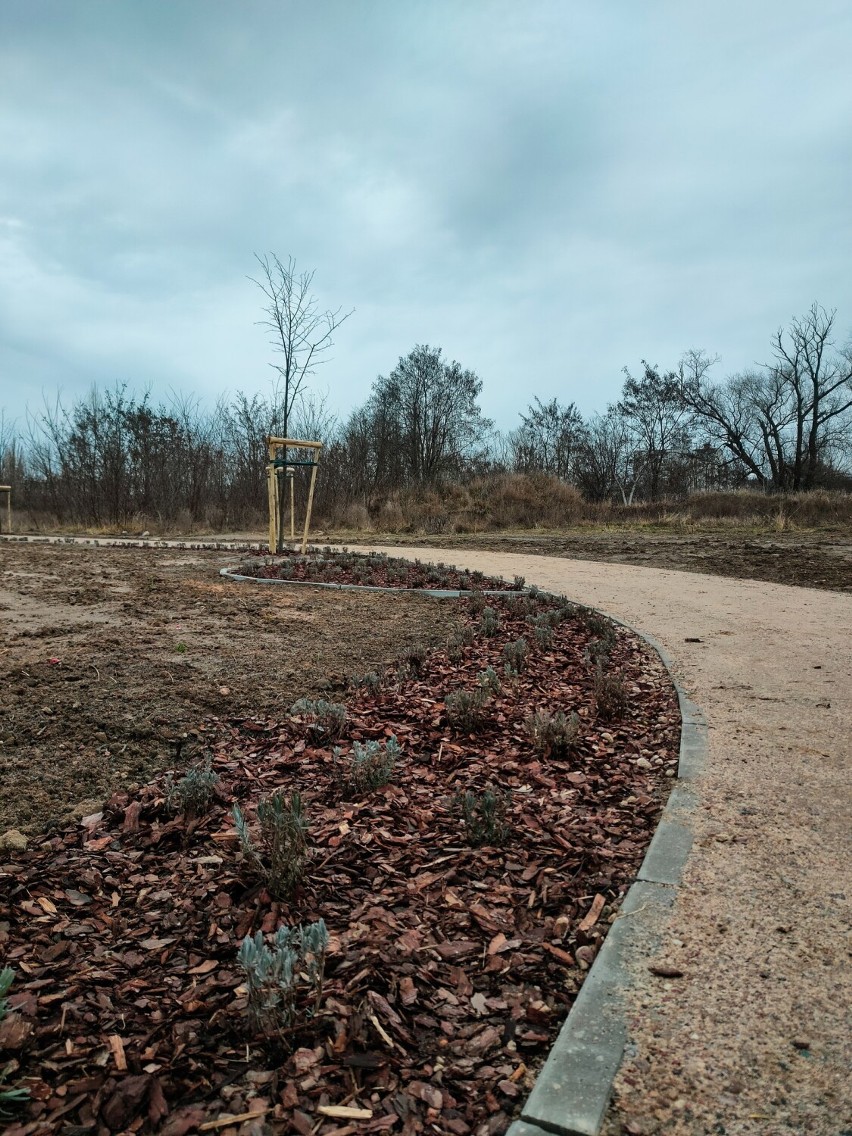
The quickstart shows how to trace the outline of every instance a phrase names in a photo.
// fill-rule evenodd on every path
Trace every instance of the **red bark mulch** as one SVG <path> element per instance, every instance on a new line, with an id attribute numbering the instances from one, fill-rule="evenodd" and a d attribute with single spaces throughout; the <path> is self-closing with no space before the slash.
<path id="1" fill-rule="evenodd" d="M 284 707 L 278 720 L 209 720 L 197 732 L 220 779 L 214 806 L 198 821 L 168 813 L 161 784 L 111 798 L 103 814 L 48 838 L 0 867 L 0 959 L 16 971 L 7 1019 L 0 1025 L 0 1067 L 12 1060 L 8 1084 L 27 1086 L 32 1099 L 7 1129 L 8 1136 L 49 1133 L 315 1133 L 501 1133 L 516 1115 L 643 857 L 676 766 L 679 719 L 675 692 L 657 657 L 636 636 L 617 628 L 607 669 L 624 680 L 629 706 L 620 721 L 601 721 L 594 698 L 594 624 L 577 612 L 556 627 L 551 644 L 540 647 L 517 601 L 493 600 L 502 625 L 494 634 L 419 659 L 407 677 L 388 677 L 378 692 L 362 687 L 340 696 L 349 713 L 338 760 Z M 244 935 L 323 917 L 331 934 L 321 1010 L 282 1039 L 258 1038 L 247 1028 L 245 988 L 235 954 Z M 282 786 L 301 790 L 313 846 L 303 883 L 289 902 L 277 902 L 245 868 L 230 809 L 236 800 L 252 820 L 258 798 Z M 339 772 L 354 740 L 382 739 L 393 733 L 403 749 L 391 783 L 355 800 L 341 798 Z M 456 794 L 489 786 L 506 794 L 508 837 L 502 845 L 470 847 Z M 467 733 L 448 723 L 444 699 L 452 690 L 475 688 L 478 673 L 491 664 L 504 682 L 477 729 Z M 523 722 L 536 708 L 577 712 L 580 738 L 567 753 L 535 753 Z M 503 676 L 502 647 L 522 634 L 531 646 L 527 666 L 516 680 Z"/>

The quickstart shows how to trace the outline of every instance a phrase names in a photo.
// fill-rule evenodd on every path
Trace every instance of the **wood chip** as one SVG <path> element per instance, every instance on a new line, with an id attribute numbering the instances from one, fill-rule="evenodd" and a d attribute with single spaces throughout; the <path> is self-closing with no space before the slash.
<path id="1" fill-rule="evenodd" d="M 367 1120 L 372 1118 L 373 1114 L 372 1109 L 361 1108 L 350 1106 L 321 1105 L 316 1108 L 316 1112 L 321 1115 L 332 1118 L 345 1119 L 354 1119 Z"/>

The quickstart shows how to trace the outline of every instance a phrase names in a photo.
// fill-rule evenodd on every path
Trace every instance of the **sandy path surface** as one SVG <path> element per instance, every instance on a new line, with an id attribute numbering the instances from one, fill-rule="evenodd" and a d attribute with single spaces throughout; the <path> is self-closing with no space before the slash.
<path id="1" fill-rule="evenodd" d="M 694 820 L 695 842 L 657 960 L 684 971 L 681 978 L 662 979 L 649 974 L 646 959 L 636 962 L 630 1026 L 631 1040 L 604 1128 L 605 1135 L 665 1133 L 735 1136 L 798 1133 L 852 1136 L 852 945 L 849 928 L 852 888 L 852 596 L 801 588 L 655 569 L 523 555 L 405 547 L 401 554 L 514 576 L 607 611 L 660 640 L 673 658 L 676 677 L 708 718 L 709 752 Z"/>

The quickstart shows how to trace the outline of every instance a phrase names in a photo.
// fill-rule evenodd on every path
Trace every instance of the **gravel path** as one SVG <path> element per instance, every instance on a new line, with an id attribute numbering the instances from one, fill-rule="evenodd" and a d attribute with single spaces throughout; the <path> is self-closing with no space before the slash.
<path id="1" fill-rule="evenodd" d="M 849 916 L 852 897 L 852 595 L 664 570 L 523 555 L 405 547 L 403 556 L 453 563 L 526 580 L 611 613 L 659 639 L 675 660 L 676 677 L 708 718 L 709 753 L 694 821 L 695 843 L 658 958 L 637 962 L 632 992 L 631 1044 L 618 1076 L 604 1135 L 665 1133 L 730 1136 L 798 1134 L 852 1136 L 852 947 Z M 655 978 L 646 967 L 651 960 L 684 971 L 681 978 Z"/>

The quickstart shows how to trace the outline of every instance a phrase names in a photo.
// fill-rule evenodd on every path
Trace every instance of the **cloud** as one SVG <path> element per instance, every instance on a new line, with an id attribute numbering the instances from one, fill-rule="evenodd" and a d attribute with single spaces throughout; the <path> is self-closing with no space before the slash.
<path id="1" fill-rule="evenodd" d="M 848 272 L 852 89 L 845 49 L 852 27 L 848 6 L 827 1 L 817 18 L 794 0 L 701 6 L 665 1 L 591 6 L 559 0 L 428 1 L 283 5 L 276 0 L 187 0 L 179 5 L 149 5 L 133 0 L 32 0 L 0 8 L 0 403 L 17 416 L 25 403 L 60 385 L 69 396 L 118 379 L 216 396 L 223 389 L 265 389 L 270 371 L 251 256 L 272 250 L 316 271 L 315 287 L 322 306 L 356 308 L 318 381 L 344 414 L 418 341 L 435 344 L 483 376 L 485 410 L 508 427 L 535 393 L 597 409 L 619 394 L 622 367 L 646 357 L 668 367 L 691 345 L 718 351 L 731 371 L 764 356 L 769 334 L 816 299 L 838 308 L 841 327 L 852 325 L 852 286 Z"/>

